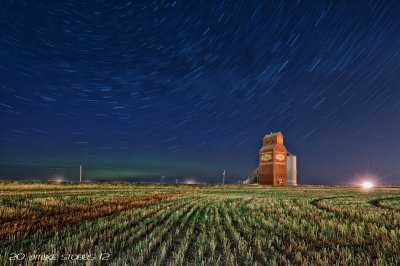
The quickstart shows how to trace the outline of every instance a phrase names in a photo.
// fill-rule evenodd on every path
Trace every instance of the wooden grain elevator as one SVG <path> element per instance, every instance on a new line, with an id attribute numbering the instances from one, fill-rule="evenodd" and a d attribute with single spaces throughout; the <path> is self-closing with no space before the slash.
<path id="1" fill-rule="evenodd" d="M 254 183 L 260 183 L 258 184 L 283 186 L 290 185 L 297 185 L 296 157 L 288 152 L 284 144 L 284 135 L 280 132 L 276 133 L 272 133 L 264 136 L 263 141 L 263 145 L 259 152 L 259 165 L 253 172 Z"/>

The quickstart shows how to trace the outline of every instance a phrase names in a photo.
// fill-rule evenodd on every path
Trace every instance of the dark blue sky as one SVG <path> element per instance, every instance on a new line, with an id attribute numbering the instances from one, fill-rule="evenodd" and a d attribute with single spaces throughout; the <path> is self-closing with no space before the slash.
<path id="1" fill-rule="evenodd" d="M 299 183 L 336 184 L 351 184 L 366 175 L 383 184 L 400 184 L 400 2 L 394 1 L 106 1 L 1 1 L 0 9 L 0 178 L 48 179 L 57 176 L 72 179 L 78 176 L 78 165 L 83 163 L 87 178 L 157 180 L 160 175 L 166 175 L 170 182 L 191 178 L 203 182 L 219 182 L 223 169 L 227 169 L 227 179 L 233 182 L 250 174 L 257 165 L 258 152 L 264 135 L 272 131 L 283 131 L 287 148 L 298 157 Z"/>

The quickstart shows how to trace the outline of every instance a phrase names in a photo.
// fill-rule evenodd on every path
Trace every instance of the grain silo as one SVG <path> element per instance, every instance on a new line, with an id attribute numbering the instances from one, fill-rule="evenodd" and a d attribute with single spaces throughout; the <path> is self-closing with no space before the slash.
<path id="1" fill-rule="evenodd" d="M 290 153 L 288 153 L 287 158 L 287 185 L 297 185 L 297 157 L 294 155 Z"/>

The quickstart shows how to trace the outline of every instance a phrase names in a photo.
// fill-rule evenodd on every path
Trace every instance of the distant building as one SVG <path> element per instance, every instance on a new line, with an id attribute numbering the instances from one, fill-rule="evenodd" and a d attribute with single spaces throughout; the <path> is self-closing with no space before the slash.
<path id="1" fill-rule="evenodd" d="M 282 186 L 291 185 L 297 185 L 297 160 L 295 155 L 288 153 L 283 141 L 283 134 L 280 132 L 265 135 L 263 139 L 263 145 L 259 152 L 259 165 L 253 172 L 253 182 L 261 184 Z"/>
<path id="2" fill-rule="evenodd" d="M 249 184 L 253 183 L 252 180 L 253 182 L 253 178 L 248 177 L 239 181 L 240 184 Z"/>

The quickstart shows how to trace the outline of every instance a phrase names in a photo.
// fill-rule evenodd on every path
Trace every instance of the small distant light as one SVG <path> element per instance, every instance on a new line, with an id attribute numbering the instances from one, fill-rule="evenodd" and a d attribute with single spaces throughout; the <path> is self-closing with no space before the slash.
<path id="1" fill-rule="evenodd" d="M 370 189 L 374 187 L 374 184 L 371 182 L 369 181 L 365 181 L 362 183 L 362 187 L 365 189 Z"/>
<path id="2" fill-rule="evenodd" d="M 60 177 L 56 176 L 56 177 L 49 179 L 46 181 L 53 182 L 64 182 L 63 177 Z"/>
<path id="3" fill-rule="evenodd" d="M 198 184 L 198 181 L 196 179 L 192 178 L 187 178 L 189 179 L 186 179 L 182 182 L 185 184 Z"/>

